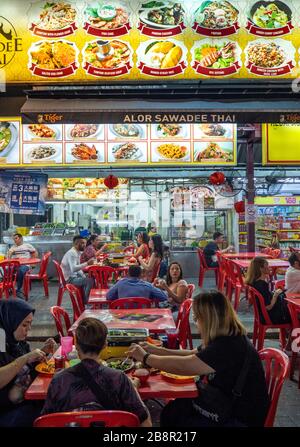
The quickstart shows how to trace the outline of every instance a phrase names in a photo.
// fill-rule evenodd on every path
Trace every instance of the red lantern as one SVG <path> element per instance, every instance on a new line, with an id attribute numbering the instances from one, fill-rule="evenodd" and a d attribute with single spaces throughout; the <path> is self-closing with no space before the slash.
<path id="1" fill-rule="evenodd" d="M 113 189 L 118 186 L 119 182 L 118 178 L 110 174 L 104 179 L 104 183 L 107 188 L 109 189 Z"/>
<path id="2" fill-rule="evenodd" d="M 240 214 L 245 212 L 245 202 L 243 201 L 239 201 L 234 204 L 234 209 L 235 207 L 236 212 Z"/>
<path id="3" fill-rule="evenodd" d="M 224 183 L 225 181 L 225 177 L 224 173 L 220 172 L 214 172 L 214 173 L 210 175 L 209 180 L 211 184 L 216 185 L 220 185 Z"/>

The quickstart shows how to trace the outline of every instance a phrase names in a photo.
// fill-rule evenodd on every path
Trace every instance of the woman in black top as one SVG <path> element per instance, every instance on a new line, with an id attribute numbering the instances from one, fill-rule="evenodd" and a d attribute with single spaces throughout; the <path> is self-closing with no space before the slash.
<path id="1" fill-rule="evenodd" d="M 148 366 L 179 375 L 199 375 L 201 381 L 205 380 L 213 387 L 217 388 L 230 399 L 233 397 L 232 391 L 241 372 L 248 352 L 250 356 L 250 364 L 241 396 L 237 400 L 230 418 L 224 425 L 229 426 L 263 426 L 269 408 L 269 400 L 263 367 L 257 352 L 251 344 L 245 340 L 246 331 L 234 311 L 229 301 L 219 292 L 213 291 L 200 294 L 194 298 L 193 305 L 194 318 L 203 342 L 199 349 L 189 350 L 172 350 L 144 343 L 140 345 L 135 344 L 130 347 L 129 354 L 138 361 L 142 361 Z M 221 424 L 207 416 L 200 414 L 195 407 L 198 398 L 194 399 L 177 399 L 167 404 L 162 413 L 161 426 L 197 427 L 202 426 L 221 426 Z"/>
<path id="2" fill-rule="evenodd" d="M 284 291 L 280 288 L 272 292 L 270 291 L 268 282 L 270 271 L 268 261 L 262 257 L 255 257 L 251 262 L 247 272 L 245 283 L 253 287 L 261 294 L 264 299 L 266 309 L 273 324 L 285 324 L 291 322 L 291 319 L 287 305 L 284 297 L 280 296 Z M 260 318 L 262 323 L 266 323 L 265 322 L 259 306 Z"/>

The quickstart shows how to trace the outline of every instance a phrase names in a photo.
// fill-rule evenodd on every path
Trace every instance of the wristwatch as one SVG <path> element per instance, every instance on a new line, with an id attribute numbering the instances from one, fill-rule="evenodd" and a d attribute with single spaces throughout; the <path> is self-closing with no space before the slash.
<path id="1" fill-rule="evenodd" d="M 147 365 L 147 360 L 150 355 L 150 353 L 146 353 L 143 358 L 143 365 L 146 367 L 150 367 L 148 368 L 152 367 L 148 364 Z"/>

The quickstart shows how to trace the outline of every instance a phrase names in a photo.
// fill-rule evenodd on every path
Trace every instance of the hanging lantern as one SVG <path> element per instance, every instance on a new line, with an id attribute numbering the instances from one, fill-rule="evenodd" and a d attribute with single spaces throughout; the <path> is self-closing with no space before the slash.
<path id="1" fill-rule="evenodd" d="M 240 214 L 245 212 L 245 201 L 238 201 L 240 202 L 235 202 L 234 205 L 235 211 Z"/>
<path id="2" fill-rule="evenodd" d="M 119 182 L 118 178 L 115 176 L 110 174 L 104 179 L 104 183 L 107 188 L 109 189 L 113 189 L 118 186 Z"/>
<path id="3" fill-rule="evenodd" d="M 214 172 L 214 173 L 210 175 L 209 180 L 212 185 L 220 185 L 224 183 L 225 181 L 225 176 L 223 172 Z"/>

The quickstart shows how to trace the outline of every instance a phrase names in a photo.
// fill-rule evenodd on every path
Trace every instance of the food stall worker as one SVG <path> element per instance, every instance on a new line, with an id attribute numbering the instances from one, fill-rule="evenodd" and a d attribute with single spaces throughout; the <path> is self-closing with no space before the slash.
<path id="1" fill-rule="evenodd" d="M 94 263 L 94 258 L 89 259 L 87 262 L 81 263 L 80 260 L 81 255 L 85 248 L 86 244 L 86 240 L 77 234 L 73 239 L 73 247 L 66 252 L 61 262 L 61 266 L 66 282 L 74 285 L 74 286 L 82 288 L 84 297 L 84 304 L 88 303 L 89 295 L 90 291 L 94 283 L 94 279 L 86 277 L 82 269 Z"/>
<path id="2" fill-rule="evenodd" d="M 222 243 L 224 240 L 224 235 L 220 232 L 215 232 L 213 235 L 213 240 L 209 242 L 208 243 L 204 248 L 203 252 L 206 260 L 207 265 L 210 267 L 218 267 L 218 264 L 216 254 L 217 252 L 224 253 L 228 252 L 234 248 L 233 246 L 229 246 L 225 249 L 221 250 L 219 249 L 218 244 Z"/>
<path id="3" fill-rule="evenodd" d="M 28 243 L 24 243 L 22 234 L 16 232 L 13 236 L 14 244 L 8 251 L 8 258 L 27 258 L 25 259 L 35 258 L 38 256 L 38 252 L 32 245 Z M 16 281 L 17 281 L 17 290 L 16 292 L 18 297 L 23 298 L 24 296 L 21 290 L 23 284 L 23 280 L 26 273 L 30 268 L 29 266 L 25 265 L 21 265 L 18 269 Z"/>

